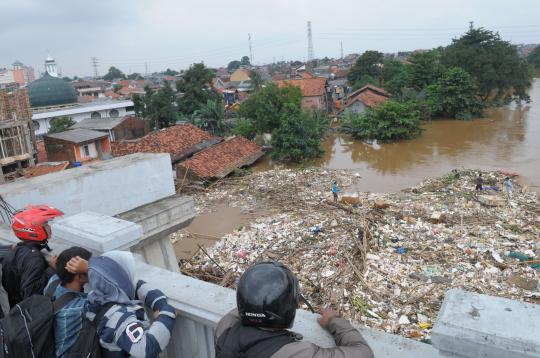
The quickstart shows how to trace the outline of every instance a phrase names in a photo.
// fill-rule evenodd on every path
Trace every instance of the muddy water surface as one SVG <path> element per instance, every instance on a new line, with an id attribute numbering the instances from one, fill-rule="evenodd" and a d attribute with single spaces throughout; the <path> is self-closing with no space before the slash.
<path id="1" fill-rule="evenodd" d="M 323 143 L 325 155 L 315 162 L 314 166 L 336 169 L 353 169 L 361 175 L 360 190 L 374 192 L 392 192 L 411 186 L 428 177 L 442 176 L 454 168 L 475 168 L 489 170 L 503 169 L 519 173 L 522 180 L 535 190 L 540 191 L 540 79 L 536 79 L 529 93 L 533 102 L 519 106 L 513 105 L 502 108 L 486 111 L 486 118 L 471 121 L 437 120 L 424 125 L 425 130 L 420 137 L 413 140 L 377 145 L 371 145 L 358 141 L 354 141 L 346 135 L 336 134 Z M 276 166 L 267 159 L 263 159 L 256 165 L 255 170 L 267 170 Z"/>

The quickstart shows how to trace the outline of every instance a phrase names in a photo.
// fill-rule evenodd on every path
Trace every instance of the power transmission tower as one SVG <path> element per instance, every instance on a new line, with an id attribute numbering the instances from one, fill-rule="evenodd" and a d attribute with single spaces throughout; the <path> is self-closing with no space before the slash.
<path id="1" fill-rule="evenodd" d="M 343 43 L 341 40 L 340 44 L 341 50 L 341 59 L 342 61 L 344 56 L 343 51 Z"/>
<path id="2" fill-rule="evenodd" d="M 312 61 L 314 58 L 314 52 L 313 47 L 312 34 L 311 21 L 309 21 L 307 22 L 308 40 L 308 61 Z"/>
<path id="3" fill-rule="evenodd" d="M 253 52 L 252 47 L 251 36 L 249 32 L 248 34 L 249 49 L 250 57 L 250 61 L 253 66 Z"/>
<path id="4" fill-rule="evenodd" d="M 97 79 L 98 77 L 98 59 L 96 57 L 92 57 L 91 59 L 93 68 L 94 70 L 94 79 Z"/>

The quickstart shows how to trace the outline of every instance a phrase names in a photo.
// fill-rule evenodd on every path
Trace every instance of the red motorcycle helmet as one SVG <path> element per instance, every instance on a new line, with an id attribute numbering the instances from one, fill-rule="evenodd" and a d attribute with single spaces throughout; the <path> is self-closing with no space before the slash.
<path id="1" fill-rule="evenodd" d="M 64 213 L 57 209 L 46 205 L 29 205 L 22 210 L 17 212 L 13 217 L 12 228 L 17 238 L 27 241 L 46 242 L 49 238 L 48 221 L 49 221 L 56 217 L 64 215 Z"/>

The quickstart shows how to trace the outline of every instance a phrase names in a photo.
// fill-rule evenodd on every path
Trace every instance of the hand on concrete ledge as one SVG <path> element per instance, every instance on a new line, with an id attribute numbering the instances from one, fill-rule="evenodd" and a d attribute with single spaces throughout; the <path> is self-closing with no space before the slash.
<path id="1" fill-rule="evenodd" d="M 330 323 L 331 319 L 338 317 L 338 313 L 331 308 L 325 308 L 320 311 L 321 316 L 322 317 L 318 318 L 318 322 L 323 328 L 327 328 L 329 323 Z"/>
<path id="2" fill-rule="evenodd" d="M 78 256 L 73 258 L 69 261 L 68 262 L 65 267 L 67 271 L 74 274 L 87 273 L 88 271 L 88 261 Z"/>

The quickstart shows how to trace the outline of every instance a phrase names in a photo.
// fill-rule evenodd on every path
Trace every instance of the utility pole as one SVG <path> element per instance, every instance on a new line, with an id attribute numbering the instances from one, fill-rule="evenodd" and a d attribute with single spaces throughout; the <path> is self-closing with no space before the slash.
<path id="1" fill-rule="evenodd" d="M 308 42 L 308 61 L 312 61 L 314 58 L 314 52 L 313 47 L 312 34 L 311 21 L 308 21 L 307 24 Z"/>
<path id="2" fill-rule="evenodd" d="M 253 66 L 253 62 L 254 60 L 252 47 L 251 36 L 249 32 L 248 34 L 249 51 L 250 55 L 250 62 Z"/>
<path id="3" fill-rule="evenodd" d="M 341 59 L 342 61 L 344 57 L 343 50 L 343 43 L 341 40 L 340 44 L 341 50 Z"/>
<path id="4" fill-rule="evenodd" d="M 94 70 L 94 79 L 97 79 L 98 77 L 98 59 L 96 57 L 92 57 L 91 59 L 93 68 Z"/>
<path id="5" fill-rule="evenodd" d="M 145 77 L 149 76 L 148 75 L 148 64 L 149 63 L 145 62 Z"/>

